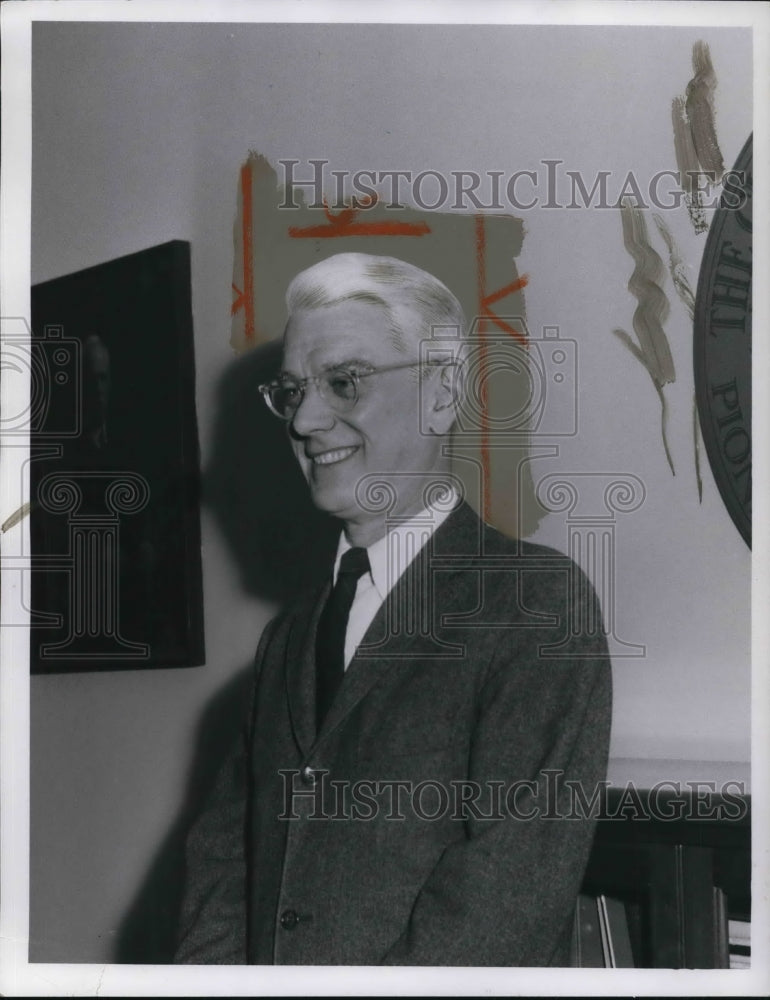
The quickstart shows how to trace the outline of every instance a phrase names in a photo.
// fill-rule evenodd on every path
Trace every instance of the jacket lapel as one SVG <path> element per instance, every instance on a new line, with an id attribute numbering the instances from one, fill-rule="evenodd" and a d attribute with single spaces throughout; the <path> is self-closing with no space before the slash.
<path id="1" fill-rule="evenodd" d="M 459 569 L 452 561 L 463 556 L 473 557 L 479 555 L 482 523 L 472 509 L 464 501 L 436 531 L 412 562 L 378 610 L 348 668 L 317 739 L 323 738 L 337 728 L 374 685 L 385 678 L 395 681 L 421 659 L 459 655 L 461 648 L 438 638 L 435 627 L 443 602 L 436 602 L 435 589 L 440 583 L 442 592 Z M 323 600 L 314 617 L 310 654 L 314 664 L 315 626 L 320 615 Z"/>
<path id="2" fill-rule="evenodd" d="M 322 588 L 300 605 L 294 615 L 286 646 L 286 676 L 288 705 L 293 732 L 302 753 L 305 757 L 316 740 L 315 704 L 316 671 L 315 658 L 315 643 L 317 626 L 321 612 L 331 590 L 330 580 Z"/>

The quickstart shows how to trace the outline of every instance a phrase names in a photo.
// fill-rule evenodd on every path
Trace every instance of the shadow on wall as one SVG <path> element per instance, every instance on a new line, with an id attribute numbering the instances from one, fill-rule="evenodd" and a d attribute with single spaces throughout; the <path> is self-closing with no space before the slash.
<path id="1" fill-rule="evenodd" d="M 286 427 L 269 412 L 256 388 L 279 368 L 281 345 L 277 342 L 258 348 L 236 360 L 225 372 L 219 385 L 212 458 L 203 475 L 203 500 L 213 512 L 240 572 L 241 583 L 250 596 L 285 604 L 301 589 L 320 583 L 331 562 L 340 529 L 340 523 L 316 510 L 311 501 L 303 478 L 286 439 Z M 183 806 L 157 853 L 145 879 L 118 932 L 114 961 L 121 963 L 163 964 L 170 962 L 174 954 L 176 929 L 184 882 L 184 844 L 189 831 L 210 792 L 218 772 L 242 728 L 251 680 L 251 665 L 246 666 L 209 701 L 200 718 Z"/>
<path id="2" fill-rule="evenodd" d="M 335 551 L 341 524 L 318 510 L 312 504 L 306 484 L 288 443 L 285 424 L 269 411 L 257 389 L 260 384 L 270 379 L 280 367 L 281 343 L 276 342 L 254 350 L 233 363 L 224 374 L 219 390 L 213 457 L 204 475 L 204 501 L 212 508 L 240 570 L 242 585 L 251 596 L 284 603 L 294 597 L 299 589 L 319 583 Z"/>

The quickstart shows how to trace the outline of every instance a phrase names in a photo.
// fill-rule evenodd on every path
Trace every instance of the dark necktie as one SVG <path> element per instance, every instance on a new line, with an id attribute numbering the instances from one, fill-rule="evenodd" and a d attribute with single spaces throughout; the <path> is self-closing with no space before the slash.
<path id="1" fill-rule="evenodd" d="M 359 578 L 370 570 L 367 549 L 355 547 L 346 551 L 341 558 L 337 579 L 322 612 L 318 627 L 316 641 L 316 722 L 318 733 L 344 675 L 344 650 L 348 619 Z"/>

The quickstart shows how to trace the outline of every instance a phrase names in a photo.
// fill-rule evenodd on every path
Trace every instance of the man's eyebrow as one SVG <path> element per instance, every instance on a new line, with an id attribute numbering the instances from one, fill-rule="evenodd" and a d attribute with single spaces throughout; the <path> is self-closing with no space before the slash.
<path id="1" fill-rule="evenodd" d="M 358 357 L 353 357 L 336 361 L 328 362 L 320 367 L 320 372 L 327 372 L 339 369 L 362 368 L 373 369 L 377 366 L 370 360 Z M 288 379 L 296 381 L 302 381 L 301 378 L 292 372 L 285 370 L 281 370 L 276 374 L 276 379 Z"/>
<path id="2" fill-rule="evenodd" d="M 354 357 L 352 358 L 347 358 L 338 362 L 328 363 L 322 366 L 322 371 L 331 371 L 336 369 L 359 368 L 363 367 L 368 368 L 374 368 L 375 366 L 372 361 L 362 358 Z"/>

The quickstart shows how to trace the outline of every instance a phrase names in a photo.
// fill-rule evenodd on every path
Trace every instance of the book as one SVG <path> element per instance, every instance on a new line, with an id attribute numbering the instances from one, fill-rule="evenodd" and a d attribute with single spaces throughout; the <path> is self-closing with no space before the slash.
<path id="1" fill-rule="evenodd" d="M 597 897 L 581 895 L 578 899 L 573 930 L 572 963 L 574 967 L 595 968 L 630 968 L 634 966 L 627 916 L 623 901 L 602 895 Z"/>
<path id="2" fill-rule="evenodd" d="M 633 958 L 628 922 L 625 905 L 621 900 L 601 895 L 597 899 L 597 906 L 604 956 L 604 965 L 608 968 L 633 968 L 635 964 Z"/>
<path id="3" fill-rule="evenodd" d="M 728 927 L 729 968 L 751 968 L 751 926 L 750 921 L 729 919 Z"/>

